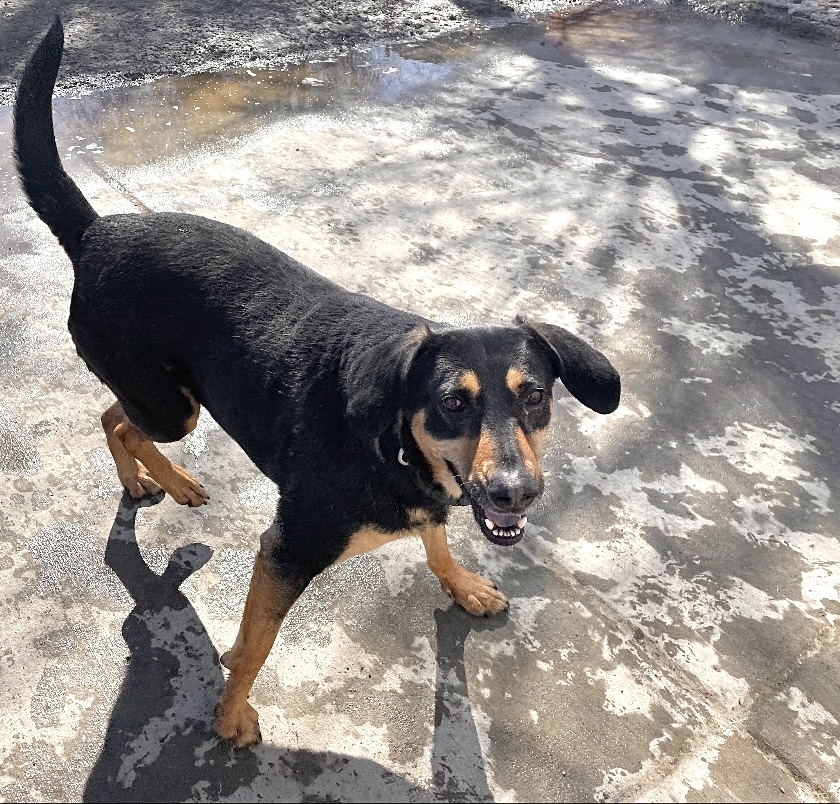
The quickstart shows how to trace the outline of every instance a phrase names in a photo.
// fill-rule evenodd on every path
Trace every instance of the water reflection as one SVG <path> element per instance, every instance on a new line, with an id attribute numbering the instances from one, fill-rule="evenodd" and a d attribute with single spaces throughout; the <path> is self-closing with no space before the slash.
<path id="1" fill-rule="evenodd" d="M 228 71 L 167 78 L 149 83 L 94 93 L 79 99 L 57 99 L 55 109 L 62 153 L 95 156 L 97 162 L 117 169 L 181 157 L 201 149 L 226 147 L 268 125 L 302 113 L 355 114 L 374 104 L 422 104 L 424 96 L 481 69 L 498 57 L 520 54 L 567 65 L 620 63 L 649 71 L 653 55 L 687 84 L 702 74 L 706 80 L 730 81 L 732 68 L 743 71 L 743 82 L 792 91 L 812 91 L 807 85 L 826 55 L 802 41 L 801 54 L 792 53 L 787 39 L 781 60 L 776 35 L 755 29 L 747 30 L 679 8 L 630 8 L 602 3 L 552 14 L 546 21 L 469 30 L 429 40 L 353 49 L 331 58 L 288 64 L 281 69 L 242 68 Z"/>
<path id="2" fill-rule="evenodd" d="M 288 115 L 327 111 L 334 115 L 373 101 L 399 102 L 405 95 L 414 95 L 427 87 L 436 86 L 451 70 L 451 65 L 404 57 L 393 48 L 384 45 L 363 53 L 353 51 L 333 60 L 314 61 L 290 65 L 280 70 L 244 68 L 220 73 L 175 77 L 143 85 L 95 93 L 70 103 L 58 103 L 56 113 L 61 129 L 78 132 L 63 143 L 67 152 L 90 153 L 108 165 L 119 168 L 177 157 L 207 146 L 219 147 L 241 139 Z"/>
<path id="3" fill-rule="evenodd" d="M 264 127 L 296 114 L 324 112 L 337 115 L 373 104 L 422 103 L 421 94 L 437 89 L 448 80 L 456 80 L 474 58 L 499 46 L 536 41 L 546 29 L 542 23 L 463 32 L 433 40 L 352 50 L 330 59 L 312 60 L 274 69 L 241 68 L 229 71 L 168 78 L 146 84 L 96 92 L 78 99 L 57 99 L 54 109 L 63 153 L 96 156 L 97 162 L 117 168 L 146 164 L 186 155 L 208 147 L 223 147 L 242 139 Z"/>

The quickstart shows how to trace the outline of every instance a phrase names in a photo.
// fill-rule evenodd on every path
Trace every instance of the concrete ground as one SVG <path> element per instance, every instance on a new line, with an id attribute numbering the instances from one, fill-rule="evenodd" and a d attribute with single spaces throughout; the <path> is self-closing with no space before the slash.
<path id="1" fill-rule="evenodd" d="M 162 80 L 56 101 L 56 130 L 66 166 L 101 213 L 169 209 L 204 214 L 247 228 L 349 288 L 431 317 L 464 323 L 509 321 L 516 313 L 567 326 L 602 348 L 623 374 L 624 403 L 608 418 L 584 410 L 558 386 L 555 418 L 544 464 L 549 486 L 520 545 L 495 549 L 460 509 L 449 528 L 456 556 L 494 579 L 513 601 L 509 616 L 479 621 L 452 607 L 425 565 L 419 540 L 399 542 L 325 572 L 293 609 L 253 692 L 266 741 L 254 750 L 236 751 L 216 741 L 210 724 L 223 678 L 217 659 L 235 637 L 257 539 L 271 519 L 276 493 L 209 417 L 170 453 L 204 481 L 212 505 L 191 511 L 168 500 L 139 512 L 135 534 L 115 526 L 122 499 L 97 418 L 111 399 L 76 356 L 65 327 L 72 276 L 68 260 L 21 198 L 9 157 L 10 109 L 0 109 L 0 577 L 1 800 L 349 800 L 837 800 L 840 796 L 840 694 L 838 690 L 840 563 L 837 504 L 840 331 L 840 101 L 835 48 L 765 28 L 634 6 L 399 45 L 363 47 L 275 70 L 248 68 Z"/>

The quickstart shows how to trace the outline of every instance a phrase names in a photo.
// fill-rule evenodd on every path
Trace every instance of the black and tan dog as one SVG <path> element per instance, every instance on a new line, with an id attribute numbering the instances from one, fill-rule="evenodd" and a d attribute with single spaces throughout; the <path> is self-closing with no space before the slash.
<path id="1" fill-rule="evenodd" d="M 238 638 L 222 661 L 231 671 L 218 711 L 218 734 L 243 746 L 260 740 L 257 714 L 247 701 L 252 683 L 269 652 L 285 614 L 313 578 L 331 564 L 415 531 L 423 539 L 429 566 L 448 594 L 473 615 L 493 615 L 507 608 L 507 600 L 489 581 L 459 566 L 448 551 L 445 528 L 449 505 L 470 504 L 482 534 L 495 545 L 513 545 L 523 537 L 526 509 L 544 490 L 539 458 L 552 410 L 552 387 L 557 377 L 581 403 L 601 413 L 613 412 L 620 398 L 620 377 L 603 355 L 560 327 L 522 321 L 510 327 L 449 328 L 346 291 L 243 230 L 200 217 L 172 213 L 99 216 L 61 166 L 53 132 L 51 99 L 63 48 L 62 26 L 56 19 L 25 68 L 15 107 L 15 149 L 20 175 L 29 202 L 69 254 L 76 275 L 68 325 L 79 355 L 118 399 L 101 418 L 121 483 L 136 497 L 164 490 L 178 502 L 197 507 L 209 499 L 201 483 L 162 455 L 153 443 L 180 440 L 195 427 L 201 404 L 281 491 L 275 522 L 262 537 Z"/>

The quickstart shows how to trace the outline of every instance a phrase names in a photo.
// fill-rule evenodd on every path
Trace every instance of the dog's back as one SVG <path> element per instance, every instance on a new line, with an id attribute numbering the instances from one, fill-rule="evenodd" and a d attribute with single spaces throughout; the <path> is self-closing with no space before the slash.
<path id="1" fill-rule="evenodd" d="M 319 452 L 312 446 L 327 430 L 344 427 L 346 398 L 340 374 L 349 354 L 421 326 L 424 320 L 347 291 L 245 230 L 203 217 L 174 212 L 99 216 L 63 169 L 54 138 L 51 99 L 62 55 L 63 29 L 57 18 L 25 67 L 15 106 L 15 150 L 22 183 L 30 204 L 72 258 L 75 278 L 68 325 L 80 358 L 117 397 L 119 410 L 151 441 L 169 442 L 180 439 L 194 426 L 199 404 L 204 405 L 226 432 L 235 439 L 263 472 L 278 482 L 287 455 Z M 306 437 L 306 450 L 294 441 L 303 438 L 299 422 L 312 417 L 318 411 L 318 423 Z M 134 460 L 127 460 L 125 486 L 132 489 Z M 107 415 L 106 431 L 119 422 Z M 189 502 L 200 505 L 200 495 Z"/>
<path id="2" fill-rule="evenodd" d="M 179 212 L 99 216 L 63 168 L 54 137 L 51 101 L 63 49 L 63 28 L 57 17 L 27 64 L 18 90 L 14 116 L 14 144 L 19 173 L 29 203 L 64 247 L 73 264 L 75 278 L 68 325 L 75 345 L 84 362 L 112 391 L 137 424 L 157 442 L 181 439 L 195 402 L 202 402 L 265 472 L 277 474 L 261 451 L 277 454 L 279 445 L 265 434 L 292 431 L 291 423 L 272 419 L 295 416 L 296 398 L 304 396 L 314 376 L 324 377 L 323 355 L 330 341 L 345 341 L 354 322 L 369 321 L 371 308 L 382 314 L 375 301 L 351 294 L 252 234 L 221 222 Z M 388 334 L 400 329 L 416 326 L 416 317 L 389 311 Z M 259 416 L 242 417 L 244 410 L 259 411 Z"/>

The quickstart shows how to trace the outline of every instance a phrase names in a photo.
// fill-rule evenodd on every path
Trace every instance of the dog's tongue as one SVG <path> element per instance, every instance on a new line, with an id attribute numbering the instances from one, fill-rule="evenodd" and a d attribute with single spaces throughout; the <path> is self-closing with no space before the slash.
<path id="1" fill-rule="evenodd" d="M 521 515 L 517 514 L 511 514 L 499 513 L 485 509 L 485 517 L 491 520 L 496 525 L 501 528 L 509 528 L 516 525 Z"/>

